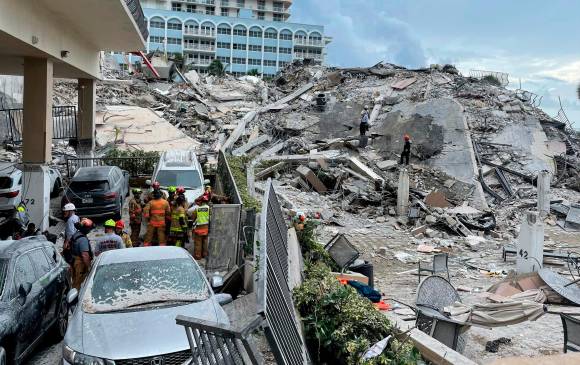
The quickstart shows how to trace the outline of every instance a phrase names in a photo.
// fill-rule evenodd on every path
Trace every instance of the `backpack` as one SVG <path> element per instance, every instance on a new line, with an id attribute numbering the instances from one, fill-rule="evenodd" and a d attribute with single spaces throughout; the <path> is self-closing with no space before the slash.
<path id="1" fill-rule="evenodd" d="M 87 236 L 81 233 L 82 232 L 76 231 L 71 238 L 70 247 L 70 255 L 72 260 L 70 261 L 74 262 L 74 256 L 72 253 L 72 248 L 74 244 L 78 239 L 82 237 L 86 237 Z M 91 260 L 95 257 L 94 256 L 91 246 L 89 242 L 89 249 L 88 253 Z M 63 251 L 63 255 L 64 257 L 64 253 Z M 66 261 L 66 256 L 65 259 Z"/>

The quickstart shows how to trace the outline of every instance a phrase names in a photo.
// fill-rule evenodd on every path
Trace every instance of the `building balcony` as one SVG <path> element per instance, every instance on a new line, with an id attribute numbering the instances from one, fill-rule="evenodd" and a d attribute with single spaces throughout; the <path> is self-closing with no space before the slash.
<path id="1" fill-rule="evenodd" d="M 204 38 L 215 38 L 216 34 L 216 32 L 214 29 L 210 30 L 204 29 L 191 29 L 185 28 L 183 34 L 186 36 L 190 36 Z"/>
<path id="2" fill-rule="evenodd" d="M 191 60 L 187 60 L 185 64 L 188 65 L 200 67 L 206 67 L 210 65 L 212 61 L 213 60 L 199 59 L 189 59 Z"/>
<path id="3" fill-rule="evenodd" d="M 184 50 L 188 51 L 192 51 L 209 52 L 211 53 L 215 52 L 215 46 L 211 45 L 199 44 L 189 44 L 185 43 L 184 46 Z"/>
<path id="4" fill-rule="evenodd" d="M 324 41 L 322 40 L 316 40 L 301 38 L 298 38 L 294 39 L 294 45 L 306 46 L 317 47 L 324 47 Z"/>
<path id="5" fill-rule="evenodd" d="M 147 27 L 147 23 L 145 19 L 144 13 L 139 0 L 125 0 L 126 5 L 132 16 L 143 38 L 143 39 L 147 39 L 149 34 Z"/>
<path id="6" fill-rule="evenodd" d="M 182 0 L 180 1 L 185 2 L 191 4 L 209 5 L 215 5 L 215 0 Z"/>
<path id="7" fill-rule="evenodd" d="M 312 59 L 320 61 L 324 60 L 323 59 L 323 55 L 319 54 L 315 54 L 300 52 L 294 52 L 294 58 L 299 59 Z"/>

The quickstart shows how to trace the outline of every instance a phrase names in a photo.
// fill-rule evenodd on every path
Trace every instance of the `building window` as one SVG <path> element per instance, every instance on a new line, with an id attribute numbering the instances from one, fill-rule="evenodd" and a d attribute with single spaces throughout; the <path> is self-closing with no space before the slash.
<path id="1" fill-rule="evenodd" d="M 247 36 L 247 32 L 246 29 L 234 29 L 233 31 L 233 35 L 238 36 Z"/>
<path id="2" fill-rule="evenodd" d="M 284 21 L 283 20 L 283 18 L 281 14 L 273 14 L 273 21 L 280 22 Z"/>
<path id="3" fill-rule="evenodd" d="M 257 12 L 257 19 L 260 20 L 265 20 L 265 13 L 263 12 Z"/>
<path id="4" fill-rule="evenodd" d="M 229 0 L 222 0 L 221 3 L 222 6 L 229 6 Z"/>
<path id="5" fill-rule="evenodd" d="M 257 66 L 261 65 L 261 60 L 259 59 L 248 59 L 248 64 L 251 65 L 259 65 Z"/>
<path id="6" fill-rule="evenodd" d="M 221 8 L 221 16 L 228 17 L 229 15 L 229 9 L 225 8 Z"/>
<path id="7" fill-rule="evenodd" d="M 244 44 L 234 43 L 233 45 L 233 49 L 238 50 L 246 50 L 246 44 Z"/>
<path id="8" fill-rule="evenodd" d="M 290 62 L 283 61 L 279 61 L 278 63 L 280 68 L 286 67 L 289 63 Z"/>
<path id="9" fill-rule="evenodd" d="M 258 30 L 259 31 L 254 30 L 250 30 L 249 33 L 249 37 L 260 38 L 262 37 L 262 32 Z"/>
<path id="10" fill-rule="evenodd" d="M 229 57 L 219 56 L 218 55 L 217 60 L 218 60 L 223 63 L 229 63 L 230 61 Z"/>
<path id="11" fill-rule="evenodd" d="M 276 53 L 276 47 L 268 46 L 264 46 L 264 52 Z"/>
<path id="12" fill-rule="evenodd" d="M 264 66 L 271 66 L 275 67 L 276 65 L 276 61 L 274 60 L 264 60 L 263 63 L 264 61 Z"/>
<path id="13" fill-rule="evenodd" d="M 231 48 L 231 44 L 229 43 L 221 42 L 217 42 L 217 48 L 229 49 Z"/>
<path id="14" fill-rule="evenodd" d="M 217 33 L 220 34 L 231 35 L 231 28 L 218 28 L 218 29 Z"/>
<path id="15" fill-rule="evenodd" d="M 150 24 L 150 28 L 154 28 L 165 29 L 165 23 L 161 21 L 151 21 Z"/>
<path id="16" fill-rule="evenodd" d="M 154 36 L 150 36 L 149 39 L 150 43 L 164 43 L 164 37 Z"/>
<path id="17" fill-rule="evenodd" d="M 188 4 L 186 6 L 186 11 L 190 13 L 195 13 L 196 11 L 196 5 Z"/>
<path id="18" fill-rule="evenodd" d="M 171 23 L 171 22 L 167 24 L 167 29 L 174 30 L 182 30 L 182 24 L 178 23 Z"/>
<path id="19" fill-rule="evenodd" d="M 245 0 L 237 0 L 237 7 L 241 8 L 245 8 Z"/>
<path id="20" fill-rule="evenodd" d="M 254 45 L 250 44 L 249 46 L 248 44 L 249 51 L 261 52 L 262 50 L 262 46 L 260 45 Z"/>
<path id="21" fill-rule="evenodd" d="M 277 39 L 277 33 L 269 31 L 266 31 L 264 34 L 264 38 L 273 39 Z"/>
<path id="22" fill-rule="evenodd" d="M 280 40 L 292 40 L 292 34 L 285 33 L 281 33 L 279 37 Z"/>
<path id="23" fill-rule="evenodd" d="M 264 10 L 266 9 L 265 0 L 258 0 L 258 2 L 257 9 L 260 10 Z"/>
<path id="24" fill-rule="evenodd" d="M 168 37 L 167 40 L 167 44 L 180 45 L 181 45 L 182 42 L 180 38 L 174 38 Z"/>
<path id="25" fill-rule="evenodd" d="M 172 10 L 173 11 L 181 11 L 182 9 L 182 4 L 180 3 L 173 3 L 171 4 Z"/>
<path id="26" fill-rule="evenodd" d="M 232 63 L 237 64 L 246 64 L 246 62 L 244 58 L 233 58 L 232 61 Z"/>
<path id="27" fill-rule="evenodd" d="M 207 8 L 206 6 L 206 15 L 215 15 L 215 7 L 211 6 L 213 7 L 208 6 Z"/>
<path id="28" fill-rule="evenodd" d="M 284 54 L 290 54 L 292 53 L 292 49 L 291 48 L 287 48 L 281 47 L 279 49 L 279 53 Z"/>

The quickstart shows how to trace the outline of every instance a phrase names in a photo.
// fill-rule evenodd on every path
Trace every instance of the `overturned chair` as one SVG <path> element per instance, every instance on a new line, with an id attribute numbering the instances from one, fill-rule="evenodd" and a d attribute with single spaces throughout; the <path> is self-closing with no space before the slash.
<path id="1" fill-rule="evenodd" d="M 250 338 L 251 333 L 261 325 L 263 321 L 261 317 L 258 316 L 246 324 L 240 329 L 234 329 L 229 326 L 180 315 L 176 319 L 176 324 L 184 326 L 189 343 L 192 352 L 191 359 L 187 364 L 211 364 L 256 365 L 263 364 L 263 360 L 254 346 Z"/>

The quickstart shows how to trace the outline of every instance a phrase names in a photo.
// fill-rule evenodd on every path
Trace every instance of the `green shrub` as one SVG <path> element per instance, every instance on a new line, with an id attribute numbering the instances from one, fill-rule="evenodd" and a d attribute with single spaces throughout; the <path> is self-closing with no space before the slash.
<path id="1" fill-rule="evenodd" d="M 146 176 L 152 174 L 156 163 L 157 163 L 160 155 L 159 152 L 153 151 L 149 152 L 138 150 L 132 151 L 120 150 L 115 148 L 111 150 L 105 155 L 103 160 L 106 165 L 117 166 L 120 168 L 129 172 L 131 176 Z"/>
<path id="2" fill-rule="evenodd" d="M 246 172 L 247 168 L 246 166 L 250 161 L 250 157 L 246 156 L 238 156 L 226 155 L 227 161 L 235 181 L 243 203 L 245 209 L 249 209 L 254 208 L 258 213 L 261 209 L 261 205 L 260 201 L 249 194 L 247 182 L 247 177 Z"/>

